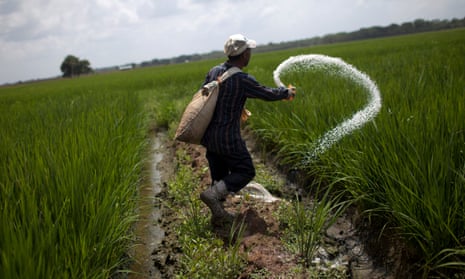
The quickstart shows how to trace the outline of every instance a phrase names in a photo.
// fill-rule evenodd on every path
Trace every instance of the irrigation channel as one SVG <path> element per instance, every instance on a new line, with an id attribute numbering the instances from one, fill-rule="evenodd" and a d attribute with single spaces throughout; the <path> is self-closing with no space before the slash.
<path id="1" fill-rule="evenodd" d="M 159 207 L 155 201 L 156 195 L 162 191 L 162 175 L 159 166 L 160 162 L 164 159 L 163 145 L 166 141 L 166 135 L 163 133 L 155 133 L 152 139 L 152 147 L 149 160 L 150 164 L 149 173 L 149 183 L 144 183 L 140 190 L 139 219 L 135 226 L 136 242 L 132 251 L 130 251 L 130 256 L 135 260 L 130 269 L 134 272 L 129 274 L 128 279 L 155 278 L 161 278 L 161 274 L 154 264 L 154 259 L 152 254 L 156 247 L 160 244 L 164 237 L 164 232 L 160 225 L 161 211 Z"/>
<path id="2" fill-rule="evenodd" d="M 150 183 L 144 186 L 140 191 L 141 201 L 139 210 L 140 216 L 135 228 L 136 238 L 136 244 L 130 254 L 134 262 L 130 268 L 132 272 L 127 278 L 132 279 L 150 279 L 168 278 L 156 267 L 157 257 L 165 257 L 169 255 L 159 255 L 158 253 L 168 253 L 159 249 L 162 242 L 171 241 L 165 237 L 165 232 L 160 224 L 169 222 L 162 219 L 161 207 L 157 206 L 156 197 L 163 189 L 163 169 L 172 166 L 173 161 L 166 157 L 166 150 L 170 144 L 165 133 L 156 133 L 152 141 L 152 148 L 150 174 Z M 354 213 L 347 213 L 338 218 L 335 223 L 324 231 L 322 241 L 312 262 L 316 268 L 324 270 L 338 270 L 344 274 L 350 274 L 350 278 L 391 278 L 388 268 L 377 266 L 365 248 L 364 235 L 355 227 Z M 286 201 L 273 196 L 260 184 L 252 181 L 234 198 L 247 199 L 253 198 L 266 203 L 286 202 Z M 260 253 L 270 253 L 264 248 Z M 274 243 L 262 243 L 263 247 Z M 170 267 L 162 267 L 166 270 Z"/>

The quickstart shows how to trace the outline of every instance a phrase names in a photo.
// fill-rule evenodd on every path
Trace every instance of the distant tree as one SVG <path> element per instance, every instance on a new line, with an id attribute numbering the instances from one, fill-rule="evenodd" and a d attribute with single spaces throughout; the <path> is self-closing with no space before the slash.
<path id="1" fill-rule="evenodd" d="M 61 70 L 63 74 L 63 77 L 71 77 L 82 74 L 86 74 L 92 72 L 89 61 L 85 59 L 81 61 L 78 57 L 71 55 L 67 55 L 69 56 L 66 56 L 60 67 Z"/>
<path id="2" fill-rule="evenodd" d="M 90 62 L 86 59 L 79 61 L 79 66 L 80 74 L 88 74 L 88 73 L 92 72 L 92 70 L 90 66 Z"/>

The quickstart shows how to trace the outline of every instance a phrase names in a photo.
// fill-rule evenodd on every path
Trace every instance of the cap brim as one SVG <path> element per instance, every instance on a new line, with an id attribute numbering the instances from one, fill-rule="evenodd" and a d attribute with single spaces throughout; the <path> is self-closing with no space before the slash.
<path id="1" fill-rule="evenodd" d="M 256 48 L 256 41 L 254 40 L 247 40 L 247 47 L 250 48 Z"/>

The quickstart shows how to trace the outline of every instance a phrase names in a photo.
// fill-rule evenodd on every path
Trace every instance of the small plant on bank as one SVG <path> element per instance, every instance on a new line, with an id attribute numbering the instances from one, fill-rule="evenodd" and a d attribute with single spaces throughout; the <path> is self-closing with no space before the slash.
<path id="1" fill-rule="evenodd" d="M 284 239 L 290 249 L 300 255 L 306 266 L 310 266 L 320 245 L 323 231 L 336 221 L 336 220 L 347 207 L 348 201 L 340 201 L 342 194 L 336 195 L 331 195 L 332 187 L 328 187 L 323 190 L 318 185 L 317 194 L 322 192 L 321 199 L 303 203 L 297 198 L 290 203 L 283 203 L 278 214 L 280 219 L 281 223 L 287 226 L 284 231 Z"/>

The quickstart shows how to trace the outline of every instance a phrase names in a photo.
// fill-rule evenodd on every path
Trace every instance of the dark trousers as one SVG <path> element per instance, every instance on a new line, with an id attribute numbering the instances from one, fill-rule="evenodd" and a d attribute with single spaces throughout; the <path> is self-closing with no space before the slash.
<path id="1" fill-rule="evenodd" d="M 246 186 L 255 176 L 255 169 L 250 155 L 246 148 L 242 151 L 234 154 L 220 154 L 206 150 L 206 157 L 209 163 L 210 170 L 212 181 L 218 181 L 223 180 L 229 192 L 237 192 Z"/>

